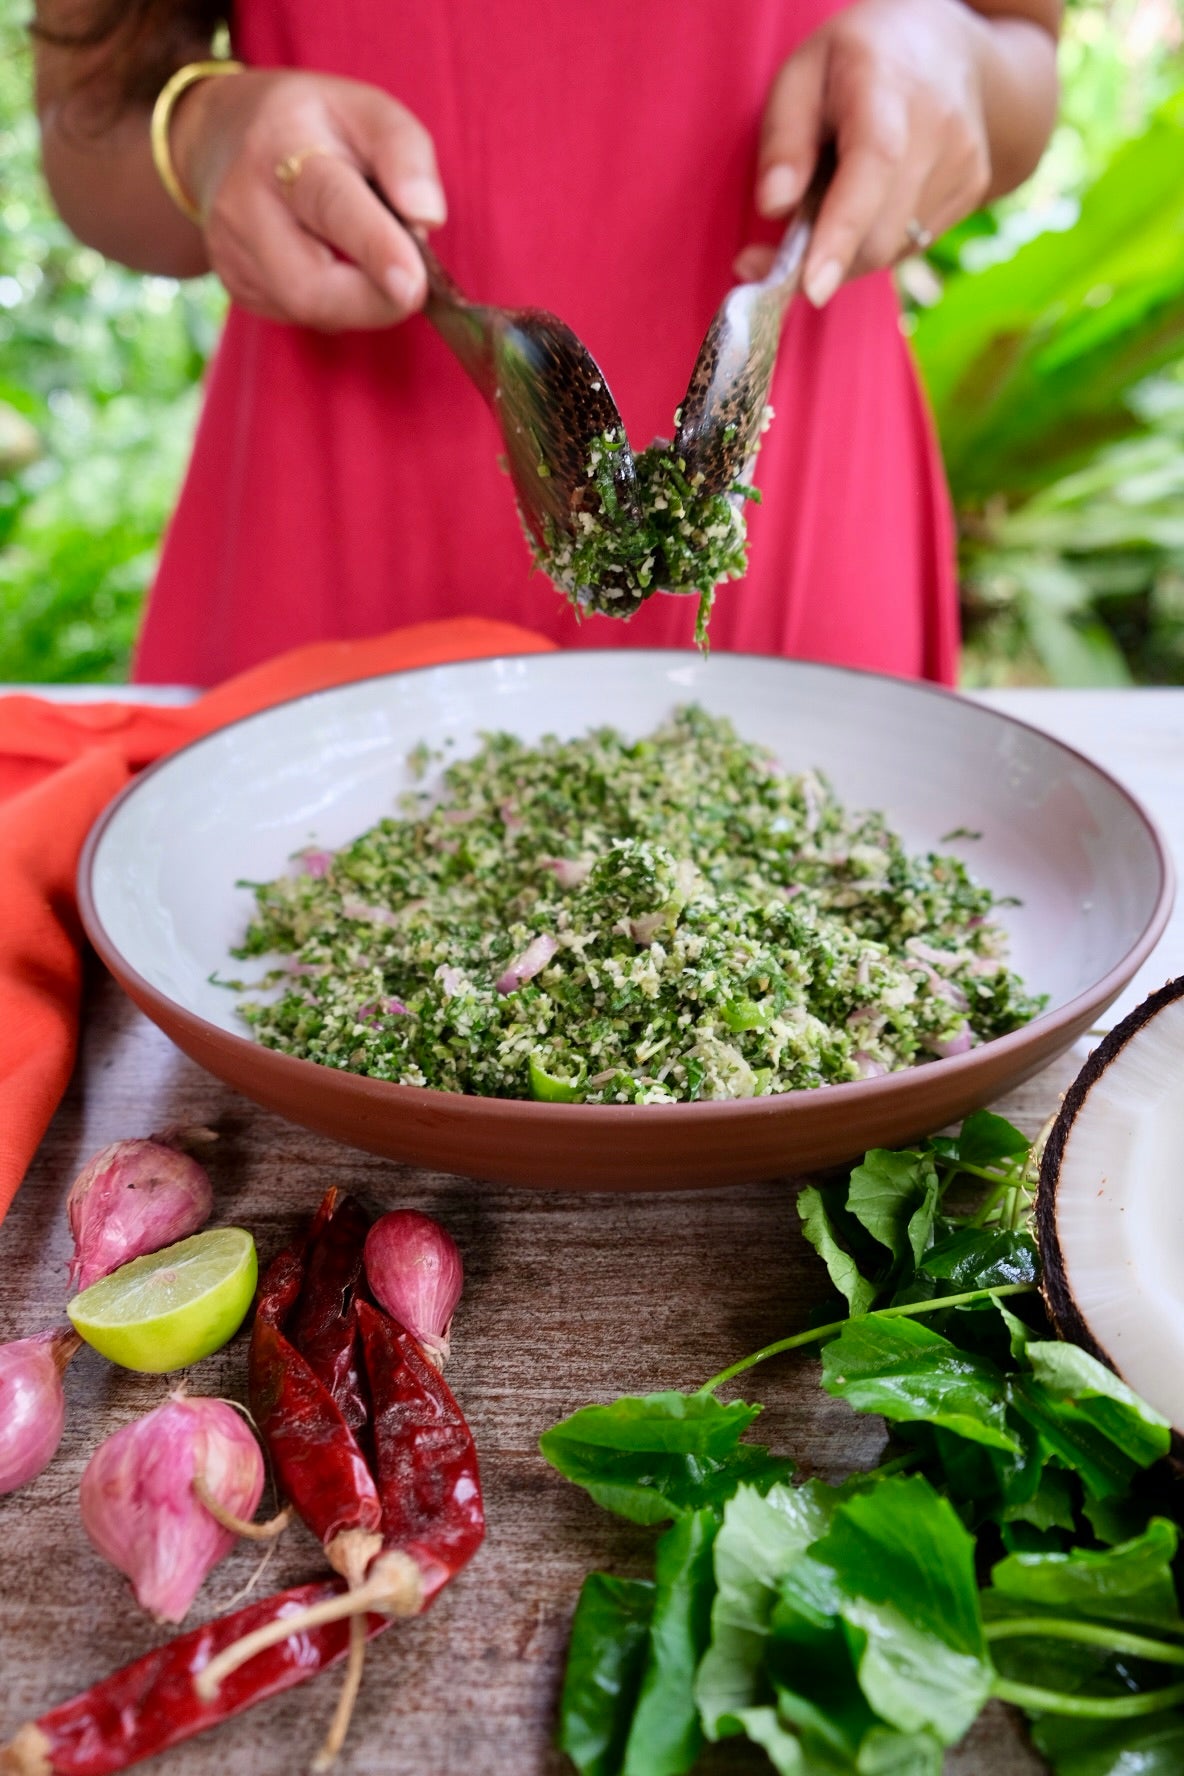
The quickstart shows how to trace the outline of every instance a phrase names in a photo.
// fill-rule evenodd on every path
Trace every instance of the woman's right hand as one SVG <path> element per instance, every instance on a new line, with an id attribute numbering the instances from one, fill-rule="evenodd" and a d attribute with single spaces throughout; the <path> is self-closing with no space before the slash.
<path id="1" fill-rule="evenodd" d="M 367 186 L 372 178 L 409 223 L 426 231 L 444 222 L 446 206 L 431 137 L 408 109 L 376 87 L 338 77 L 301 72 L 250 71 L 202 81 L 181 97 L 172 124 L 171 149 L 177 177 L 200 211 L 209 261 L 236 304 L 265 317 L 325 331 L 390 326 L 421 308 L 427 292 L 423 264 L 412 238 Z M 276 171 L 286 163 L 295 175 L 286 184 Z"/>

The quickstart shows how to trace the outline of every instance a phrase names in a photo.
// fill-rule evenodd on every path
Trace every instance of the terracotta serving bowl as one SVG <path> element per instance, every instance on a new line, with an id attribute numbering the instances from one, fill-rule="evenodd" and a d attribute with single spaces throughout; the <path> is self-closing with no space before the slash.
<path id="1" fill-rule="evenodd" d="M 136 1003 L 193 1059 L 247 1096 L 320 1133 L 412 1165 L 515 1184 L 566 1189 L 681 1188 L 753 1180 L 811 1169 L 928 1133 L 1013 1088 L 1086 1031 L 1131 978 L 1160 935 L 1172 905 L 1172 870 L 1155 828 L 1131 795 L 1092 763 L 1036 730 L 948 693 L 874 675 L 762 657 L 626 650 L 502 658 L 386 676 L 322 692 L 260 713 L 202 739 L 145 772 L 107 809 L 90 836 L 79 871 L 83 923 L 99 954 Z M 769 745 L 788 769 L 821 768 L 849 808 L 881 808 L 912 849 L 933 847 L 958 828 L 981 836 L 946 841 L 994 891 L 1021 901 L 1004 913 L 1016 966 L 1032 989 L 1049 994 L 1049 1009 L 1025 1028 L 964 1054 L 877 1079 L 758 1099 L 665 1106 L 592 1106 L 478 1098 L 374 1081 L 261 1048 L 237 1019 L 234 994 L 209 982 L 245 929 L 254 902 L 236 880 L 273 878 L 303 845 L 339 846 L 392 810 L 411 781 L 406 755 L 421 739 L 457 758 L 476 749 L 481 732 L 501 727 L 531 742 L 549 732 L 569 737 L 608 722 L 635 738 L 653 728 L 678 703 L 692 700 L 733 718 L 742 736 Z"/>

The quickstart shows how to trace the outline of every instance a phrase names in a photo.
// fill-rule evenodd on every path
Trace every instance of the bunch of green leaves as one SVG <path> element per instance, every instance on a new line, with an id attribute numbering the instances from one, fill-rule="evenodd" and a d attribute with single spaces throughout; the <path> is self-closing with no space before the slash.
<path id="1" fill-rule="evenodd" d="M 1184 1633 L 1171 1572 L 1176 1528 L 1153 1510 L 1148 1475 L 1168 1449 L 1168 1425 L 1087 1352 L 1047 1337 L 1037 1294 L 1038 1258 L 1029 1228 L 1032 1164 L 1028 1140 L 999 1117 L 977 1112 L 960 1131 L 903 1152 L 872 1151 L 847 1179 L 802 1192 L 802 1224 L 845 1302 L 847 1315 L 785 1338 L 722 1371 L 695 1394 L 664 1393 L 581 1409 L 542 1438 L 545 1457 L 607 1509 L 663 1530 L 649 1580 L 590 1575 L 576 1609 L 561 1708 L 560 1742 L 583 1776 L 684 1776 L 709 1740 L 745 1734 L 784 1776 L 939 1776 L 943 1757 L 993 1696 L 1024 1709 L 1057 1776 L 1166 1776 L 1184 1741 L 1184 1685 L 1163 1678 L 1184 1663 Z M 894 1434 L 886 1461 L 838 1486 L 791 1484 L 790 1464 L 743 1440 L 760 1408 L 717 1399 L 717 1390 L 754 1365 L 786 1351 L 821 1344 L 823 1387 L 857 1411 L 881 1414 Z"/>

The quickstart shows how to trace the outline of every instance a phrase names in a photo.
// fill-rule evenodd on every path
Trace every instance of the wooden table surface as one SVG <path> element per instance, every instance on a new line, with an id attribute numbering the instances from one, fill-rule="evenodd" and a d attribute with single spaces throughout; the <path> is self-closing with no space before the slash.
<path id="1" fill-rule="evenodd" d="M 599 1566 L 627 1576 L 644 1572 L 653 1534 L 611 1518 L 548 1468 L 535 1449 L 540 1432 L 587 1401 L 665 1387 L 692 1388 L 730 1359 L 803 1325 L 829 1285 L 799 1234 L 792 1189 L 785 1182 L 714 1192 L 618 1198 L 513 1191 L 415 1172 L 332 1144 L 254 1107 L 183 1058 L 96 967 L 88 984 L 82 1048 L 74 1080 L 0 1235 L 0 1341 L 56 1322 L 66 1299 L 64 1193 L 85 1159 L 106 1142 L 182 1120 L 212 1123 L 223 1137 L 213 1163 L 220 1220 L 248 1225 L 268 1260 L 332 1182 L 355 1191 L 376 1210 L 403 1203 L 439 1215 L 462 1245 L 468 1274 L 448 1376 L 475 1429 L 485 1484 L 490 1533 L 478 1557 L 421 1622 L 393 1627 L 373 1648 L 341 1776 L 560 1776 L 566 1764 L 550 1746 L 568 1624 L 583 1574 Z M 0 1736 L 164 1638 L 133 1604 L 123 1580 L 90 1549 L 77 1516 L 78 1476 L 100 1438 L 165 1398 L 167 1380 L 118 1372 L 85 1348 L 67 1373 L 68 1425 L 59 1457 L 34 1484 L 0 1501 Z M 1184 867 L 1184 691 L 1096 692 L 1009 691 L 987 699 L 1095 755 L 1146 801 Z M 878 1420 L 857 1417 L 818 1389 L 816 1361 L 789 1358 L 754 1372 L 745 1395 L 766 1402 L 762 1438 L 829 1480 L 874 1461 L 883 1439 Z M 169 1756 L 174 1776 L 273 1776 L 305 1768 L 334 1704 L 333 1678 L 261 1707 Z M 1006 1711 L 993 1707 L 946 1763 L 950 1776 L 1019 1776 L 1042 1768 Z M 1029 1131 L 1037 1129 L 1080 1064 L 1084 1045 L 998 1106 Z M 258 1550 L 240 1546 L 207 1581 L 191 1619 L 223 1612 L 256 1572 Z M 319 1551 L 299 1527 L 286 1535 L 255 1585 L 264 1592 L 316 1573 Z M 193 1391 L 244 1398 L 243 1339 L 191 1371 Z M 1184 965 L 1184 921 L 1177 915 L 1154 957 L 1111 1017 Z M 767 1771 L 764 1757 L 731 1744 L 704 1757 L 703 1772 Z"/>

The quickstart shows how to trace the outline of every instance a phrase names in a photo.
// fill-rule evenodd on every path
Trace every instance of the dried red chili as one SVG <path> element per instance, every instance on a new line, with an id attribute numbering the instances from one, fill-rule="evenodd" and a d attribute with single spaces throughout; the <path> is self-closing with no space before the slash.
<path id="1" fill-rule="evenodd" d="M 221 1650 L 264 1625 L 300 1614 L 342 1592 L 340 1581 L 324 1581 L 296 1587 L 250 1603 L 234 1613 L 182 1635 L 23 1726 L 0 1754 L 0 1776 L 109 1776 L 204 1731 L 257 1702 L 287 1690 L 341 1660 L 350 1647 L 349 1621 L 322 1624 L 288 1636 L 223 1682 L 215 1700 L 202 1700 L 195 1691 L 194 1679 Z M 365 1627 L 371 1636 L 390 1624 L 386 1616 L 370 1616 Z"/>
<path id="2" fill-rule="evenodd" d="M 412 1557 L 423 1575 L 425 1605 L 473 1555 L 484 1537 L 485 1521 L 475 1445 L 472 1434 L 446 1382 L 411 1334 L 362 1300 L 357 1309 L 370 1396 L 376 1473 L 383 1514 L 383 1548 L 398 1548 Z"/>
<path id="3" fill-rule="evenodd" d="M 354 1430 L 363 1431 L 366 1406 L 357 1368 L 354 1288 L 360 1274 L 367 1219 L 356 1200 L 330 1188 L 322 1202 L 306 1239 L 282 1252 L 268 1268 L 261 1285 L 249 1350 L 248 1379 L 251 1411 L 271 1456 L 280 1489 L 326 1550 L 331 1566 L 356 1586 L 380 1545 L 381 1506 L 368 1461 Z M 299 1327 L 316 1359 L 298 1349 L 287 1333 Z M 346 1420 L 345 1410 L 362 1415 L 354 1429 Z"/>
<path id="4" fill-rule="evenodd" d="M 382 1542 L 363 1580 L 353 1580 L 357 1594 L 340 1602 L 340 1611 L 380 1609 L 399 1617 L 419 1613 L 474 1553 L 484 1536 L 484 1514 L 475 1447 L 470 1431 L 446 1383 L 407 1330 L 362 1300 L 356 1306 L 369 1395 L 377 1477 L 382 1501 Z M 265 1627 L 228 1650 L 203 1673 L 200 1681 L 209 1691 L 275 1642 L 281 1630 Z"/>
<path id="5" fill-rule="evenodd" d="M 275 1326 L 257 1320 L 252 1333 L 249 1360 L 249 1395 L 252 1414 L 272 1458 L 279 1488 L 323 1545 L 333 1569 L 357 1583 L 381 1541 L 382 1509 L 375 1483 L 363 1453 L 333 1399 L 298 1352 Z"/>
<path id="6" fill-rule="evenodd" d="M 356 1432 L 367 1422 L 367 1408 L 357 1357 L 358 1334 L 354 1299 L 363 1269 L 363 1251 L 371 1220 L 357 1199 L 331 1187 L 316 1213 L 306 1244 L 305 1273 L 294 1312 L 284 1326 L 285 1333 L 330 1393 L 350 1428 Z"/>

